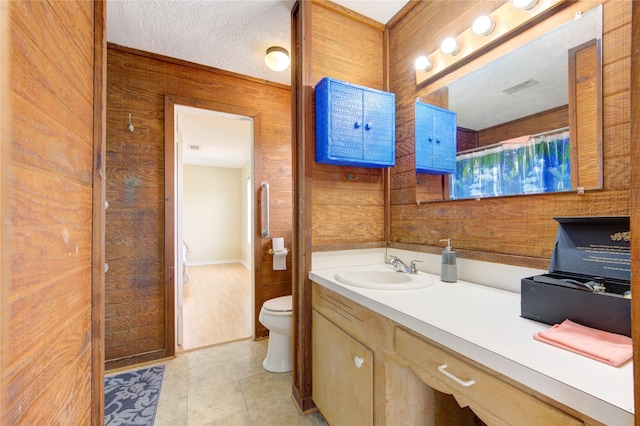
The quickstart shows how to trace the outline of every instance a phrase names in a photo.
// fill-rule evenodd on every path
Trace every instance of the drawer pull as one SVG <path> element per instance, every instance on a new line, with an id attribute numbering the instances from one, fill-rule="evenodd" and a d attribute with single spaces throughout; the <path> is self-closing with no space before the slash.
<path id="1" fill-rule="evenodd" d="M 357 356 L 355 356 L 354 359 L 354 363 L 357 368 L 362 368 L 360 367 L 364 364 L 364 360 L 361 357 Z"/>
<path id="2" fill-rule="evenodd" d="M 446 370 L 447 366 L 448 365 L 444 364 L 440 366 L 439 365 L 438 369 L 440 372 L 462 386 L 467 387 L 471 386 L 471 385 L 475 384 L 475 380 L 472 380 L 464 381 L 455 376 L 447 371 Z"/>

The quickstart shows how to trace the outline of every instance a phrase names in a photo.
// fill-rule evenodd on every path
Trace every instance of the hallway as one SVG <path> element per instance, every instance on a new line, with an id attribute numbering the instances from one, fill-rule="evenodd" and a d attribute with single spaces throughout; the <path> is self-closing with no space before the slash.
<path id="1" fill-rule="evenodd" d="M 188 267 L 189 279 L 184 288 L 184 300 L 183 304 L 184 320 L 184 332 L 183 343 L 179 348 L 179 352 L 215 345 L 247 338 L 251 336 L 251 280 L 250 271 L 240 263 L 220 264 Z"/>

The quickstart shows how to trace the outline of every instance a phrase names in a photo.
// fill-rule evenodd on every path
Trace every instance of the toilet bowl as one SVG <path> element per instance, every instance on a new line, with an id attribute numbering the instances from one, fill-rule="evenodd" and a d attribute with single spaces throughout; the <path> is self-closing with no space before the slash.
<path id="1" fill-rule="evenodd" d="M 263 362 L 263 368 L 268 371 L 273 372 L 286 372 L 291 371 L 292 349 L 292 296 L 290 295 L 268 300 L 264 302 L 259 315 L 259 322 L 269 330 L 269 337 L 267 355 Z"/>

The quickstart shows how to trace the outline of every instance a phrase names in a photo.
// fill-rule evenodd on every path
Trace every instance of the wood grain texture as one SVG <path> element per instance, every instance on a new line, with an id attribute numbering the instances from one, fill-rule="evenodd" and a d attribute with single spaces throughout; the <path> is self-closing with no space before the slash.
<path id="1" fill-rule="evenodd" d="M 315 163 L 315 124 L 313 87 L 325 76 L 380 90 L 386 89 L 384 66 L 384 26 L 327 1 L 297 2 L 292 11 L 293 81 L 294 133 L 293 142 L 295 174 L 294 185 L 299 202 L 295 204 L 294 217 L 295 249 L 294 274 L 294 344 L 293 397 L 300 410 L 305 411 L 315 408 L 311 396 L 311 283 L 308 279 L 308 272 L 311 268 L 311 255 L 313 251 L 352 247 L 383 246 L 385 239 L 385 191 L 384 172 L 376 169 L 322 165 Z M 358 180 L 350 182 L 346 176 L 350 173 Z"/>
<path id="2" fill-rule="evenodd" d="M 91 411 L 91 424 L 100 426 L 104 423 L 104 379 L 105 363 L 104 330 L 105 258 L 104 254 L 105 244 L 105 192 L 106 188 L 105 175 L 106 141 L 106 2 L 99 1 L 94 3 L 94 58 L 93 95 L 94 99 L 93 120 L 93 193 L 92 214 L 93 238 L 92 269 L 91 348 L 91 391 L 92 398 Z"/>
<path id="3" fill-rule="evenodd" d="M 628 82 L 630 47 L 630 2 L 604 2 L 603 43 L 603 84 L 604 186 L 602 191 L 587 192 L 583 197 L 573 194 L 554 194 L 491 199 L 431 203 L 416 205 L 417 194 L 424 195 L 416 189 L 412 193 L 410 172 L 391 170 L 391 243 L 400 244 L 435 246 L 440 238 L 452 238 L 459 250 L 468 250 L 476 258 L 488 260 L 511 256 L 514 264 L 548 263 L 555 238 L 556 223 L 552 218 L 556 216 L 609 215 L 629 215 L 630 168 L 629 163 L 629 86 Z M 417 6 L 390 29 L 390 60 L 391 90 L 396 93 L 398 115 L 397 122 L 401 125 L 412 120 L 413 113 L 410 107 L 418 96 L 429 89 L 416 88 L 414 72 L 407 59 L 429 48 L 429 40 L 439 40 L 446 28 L 451 29 L 456 21 L 455 14 L 464 19 L 468 12 L 482 7 L 474 2 L 434 3 L 425 3 Z M 398 127 L 397 149 L 410 157 L 413 138 L 410 128 L 401 132 Z M 570 13 L 574 7 L 589 8 L 600 2 L 580 1 L 561 11 L 558 15 Z M 535 26 L 530 31 L 539 31 Z"/>
<path id="4" fill-rule="evenodd" d="M 569 97 L 570 125 L 571 140 L 576 143 L 571 144 L 572 159 L 571 167 L 574 172 L 572 176 L 572 187 L 597 188 L 602 187 L 602 107 L 600 101 L 602 97 L 602 74 L 600 44 L 596 39 L 582 45 L 569 50 Z"/>
<path id="5" fill-rule="evenodd" d="M 313 184 L 311 205 L 312 213 L 312 245 L 320 245 L 362 242 L 384 241 L 384 186 L 382 170 L 353 167 L 342 167 L 318 164 L 314 161 L 311 166 L 311 177 Z M 311 49 L 314 55 L 311 61 L 311 83 L 314 85 L 326 76 L 380 90 L 384 90 L 383 73 L 383 32 L 380 27 L 345 14 L 344 10 L 328 2 L 313 2 L 312 7 Z M 350 173 L 359 180 L 349 182 L 346 176 Z"/>
<path id="6" fill-rule="evenodd" d="M 170 184 L 172 177 L 166 173 L 173 169 L 167 163 L 165 129 L 165 95 L 170 95 L 180 103 L 254 117 L 255 137 L 260 141 L 254 173 L 256 203 L 260 197 L 258 186 L 263 179 L 271 183 L 272 230 L 285 238 L 285 246 L 290 244 L 292 202 L 290 91 L 288 87 L 173 59 L 108 44 L 107 57 L 107 199 L 111 205 L 106 214 L 106 261 L 111 266 L 106 276 L 106 355 L 108 368 L 135 363 L 144 358 L 161 358 L 172 349 L 173 300 L 172 281 L 173 250 L 166 241 L 173 219 L 171 214 L 173 202 Z M 254 322 L 257 337 L 265 337 L 268 331 L 258 322 L 258 314 L 263 302 L 272 297 L 291 294 L 291 270 L 276 273 L 265 267 L 271 260 L 268 250 L 271 241 L 256 236 L 256 254 Z M 127 332 L 120 327 L 135 320 L 139 322 Z M 134 133 L 127 130 L 129 112 L 135 127 Z M 149 312 L 149 316 L 140 316 L 140 312 Z"/>
<path id="7" fill-rule="evenodd" d="M 95 86 L 102 78 L 95 73 L 102 62 L 101 50 L 94 51 L 94 34 L 101 33 L 103 22 L 98 20 L 105 4 L 89 2 L 44 2 L 12 2 L 8 4 L 10 22 L 3 21 L 9 31 L 10 93 L 2 96 L 11 100 L 11 110 L 6 116 L 12 129 L 11 155 L 3 171 L 3 186 L 8 183 L 11 196 L 3 206 L 3 221 L 10 231 L 3 243 L 9 246 L 3 257 L 3 281 L 9 283 L 2 290 L 6 319 L 2 340 L 11 350 L 3 354 L 2 372 L 2 424 L 91 424 L 95 406 L 101 410 L 102 389 L 94 384 L 102 381 L 100 361 L 100 329 L 93 327 L 93 315 L 100 312 L 91 304 L 100 291 L 100 282 L 95 280 L 93 258 L 103 248 L 95 246 L 94 223 L 94 152 L 102 143 L 96 120 L 100 120 L 103 103 Z M 93 424 L 102 423 L 102 416 Z"/>
<path id="8" fill-rule="evenodd" d="M 4 378 L 8 363 L 7 356 L 9 345 L 9 337 L 7 327 L 9 321 L 7 297 L 10 293 L 10 268 L 4 260 L 9 252 L 9 231 L 8 220 L 9 214 L 7 189 L 9 184 L 9 174 L 2 172 L 0 176 L 0 260 L 0 311 L 0 424 L 5 424 L 6 414 L 8 410 L 7 391 Z M 8 162 L 12 146 L 10 129 L 13 121 L 10 99 L 11 88 L 10 83 L 9 52 L 10 14 L 9 2 L 0 2 L 0 171 L 8 169 Z"/>
<path id="9" fill-rule="evenodd" d="M 239 263 L 227 263 L 229 264 L 207 265 L 189 267 L 189 279 L 184 288 L 184 336 L 181 350 L 186 351 L 251 337 L 251 275 L 249 269 Z"/>
<path id="10" fill-rule="evenodd" d="M 566 105 L 546 111 L 496 126 L 478 131 L 478 146 L 484 146 L 520 136 L 541 132 L 550 131 L 569 126 L 569 115 L 568 108 Z"/>
<path id="11" fill-rule="evenodd" d="M 389 180 L 390 237 L 386 238 L 386 246 L 435 253 L 440 253 L 439 239 L 451 236 L 461 257 L 544 269 L 548 266 L 557 226 L 553 216 L 572 216 L 626 215 L 630 214 L 630 115 L 631 1 L 589 1 L 584 0 L 570 3 L 556 15 L 550 17 L 479 58 L 428 86 L 416 87 L 413 60 L 420 53 L 433 51 L 444 33 L 459 33 L 476 16 L 495 7 L 496 2 L 474 1 L 442 2 L 415 2 L 388 26 L 388 64 L 383 64 L 390 90 L 396 94 L 396 166 L 391 169 Z M 449 81 L 491 60 L 497 55 L 520 45 L 535 34 L 543 33 L 580 9 L 588 9 L 604 2 L 603 69 L 603 158 L 604 180 L 602 190 L 588 191 L 585 195 L 557 194 L 518 196 L 492 199 L 416 204 L 423 196 L 434 200 L 442 190 L 442 182 L 433 177 L 417 177 L 414 170 L 413 145 L 413 104 L 416 98 L 444 86 Z M 303 123 L 295 129 L 295 148 L 300 155 L 296 168 L 296 193 L 302 204 L 295 223 L 298 245 L 306 252 L 370 246 L 376 242 L 364 242 L 359 233 L 354 243 L 330 243 L 331 226 L 338 228 L 344 225 L 336 224 L 338 207 L 353 194 L 360 206 L 364 195 L 363 191 L 352 191 L 342 186 L 340 173 L 320 169 L 313 162 L 313 117 L 308 114 L 314 100 L 308 90 L 323 76 L 333 72 L 357 83 L 362 70 L 349 62 L 352 40 L 358 38 L 358 25 L 349 33 L 336 23 L 343 18 L 332 20 L 329 7 L 316 13 L 317 4 L 297 3 L 294 41 L 299 50 L 294 56 L 300 63 L 295 67 L 298 84 L 296 99 L 296 123 Z M 301 283 L 293 288 L 298 311 L 295 328 L 297 363 L 294 372 L 294 398 L 302 408 L 310 386 L 308 355 L 308 323 L 310 316 L 306 273 L 311 261 L 301 253 L 294 268 Z M 342 211 L 357 224 L 362 220 L 354 211 L 354 203 Z M 330 41 L 333 28 L 340 37 Z M 327 200 L 319 210 L 313 205 L 323 202 L 325 196 Z M 337 191 L 328 191 L 330 184 L 338 187 Z M 343 55 L 342 63 L 334 56 Z"/>
<path id="12" fill-rule="evenodd" d="M 633 2 L 632 11 L 632 25 L 633 29 L 631 45 L 636 47 L 632 52 L 630 60 L 631 68 L 630 76 L 631 90 L 630 116 L 631 120 L 630 129 L 630 154 L 631 160 L 630 175 L 631 187 L 630 191 L 631 207 L 631 235 L 640 235 L 640 218 L 638 214 L 640 210 L 640 50 L 636 48 L 640 45 L 640 4 Z M 632 325 L 634 376 L 634 391 L 635 413 L 639 413 L 640 405 L 640 298 L 635 298 L 631 300 L 632 312 Z M 631 238 L 631 274 L 632 278 L 631 287 L 631 292 L 640 292 L 640 262 L 636 259 L 640 259 L 640 238 Z"/>

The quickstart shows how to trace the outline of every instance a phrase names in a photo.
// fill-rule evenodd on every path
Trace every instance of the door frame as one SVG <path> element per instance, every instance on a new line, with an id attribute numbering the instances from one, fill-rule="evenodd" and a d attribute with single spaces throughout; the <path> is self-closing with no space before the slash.
<path id="1" fill-rule="evenodd" d="M 256 290 L 261 287 L 261 278 L 259 272 L 262 253 L 258 244 L 257 233 L 260 229 L 260 212 L 257 206 L 260 184 L 262 178 L 261 162 L 256 159 L 261 158 L 261 113 L 256 110 L 238 106 L 197 99 L 166 94 L 164 99 L 165 137 L 165 209 L 164 239 L 165 251 L 164 257 L 165 303 L 165 346 L 167 350 L 167 356 L 175 356 L 177 348 L 176 299 L 177 274 L 183 271 L 176 271 L 176 235 L 175 231 L 176 221 L 176 172 L 175 167 L 176 161 L 175 142 L 175 106 L 179 105 L 248 117 L 253 119 L 253 155 L 252 167 L 254 208 L 253 210 L 252 245 L 252 273 L 253 277 L 252 300 L 252 312 L 255 312 Z M 255 324 L 256 318 L 252 318 L 252 336 L 255 336 Z"/>

